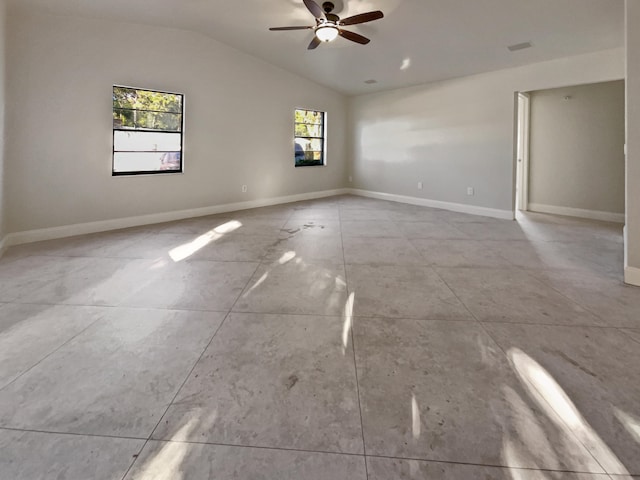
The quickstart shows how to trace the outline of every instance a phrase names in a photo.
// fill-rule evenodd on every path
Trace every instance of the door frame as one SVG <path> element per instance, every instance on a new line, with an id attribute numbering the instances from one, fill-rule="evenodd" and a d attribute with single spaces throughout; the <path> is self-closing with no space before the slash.
<path id="1" fill-rule="evenodd" d="M 524 211 L 528 211 L 528 202 L 529 198 L 528 191 L 529 184 L 530 134 L 530 94 L 518 91 L 516 99 L 517 107 L 516 147 L 515 152 L 515 162 L 516 172 L 515 177 L 514 192 L 518 199 L 514 198 L 514 210 Z"/>

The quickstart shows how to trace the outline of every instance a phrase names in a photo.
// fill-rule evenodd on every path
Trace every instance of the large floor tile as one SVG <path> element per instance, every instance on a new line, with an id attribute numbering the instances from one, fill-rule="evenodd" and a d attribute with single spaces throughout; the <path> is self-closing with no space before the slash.
<path id="1" fill-rule="evenodd" d="M 423 238 L 425 239 L 430 238 L 442 240 L 449 239 L 464 239 L 468 236 L 455 226 L 446 223 L 436 222 L 412 222 L 397 222 L 399 232 L 407 238 L 414 239 Z"/>
<path id="2" fill-rule="evenodd" d="M 343 208 L 340 212 L 340 219 L 345 222 L 349 221 L 366 221 L 370 222 L 387 221 L 392 220 L 391 215 L 383 209 L 375 208 Z"/>
<path id="3" fill-rule="evenodd" d="M 197 248 L 201 239 L 197 238 L 186 244 L 186 248 L 196 251 L 189 258 L 204 260 L 238 262 L 257 262 L 261 261 L 272 245 L 276 244 L 279 240 L 269 235 L 244 235 L 229 233 L 213 240 L 200 248 Z"/>
<path id="4" fill-rule="evenodd" d="M 518 222 L 529 237 L 547 241 L 557 241 L 574 242 L 578 239 L 589 241 L 613 241 L 617 243 L 622 243 L 623 224 L 597 221 L 572 217 L 567 217 L 529 212 L 518 212 Z"/>
<path id="5" fill-rule="evenodd" d="M 503 256 L 515 265 L 531 269 L 550 268 L 579 270 L 586 274 L 597 275 L 607 278 L 619 278 L 623 269 L 623 245 L 607 241 L 599 242 L 547 242 L 534 240 L 525 242 L 502 242 L 501 249 Z"/>
<path id="6" fill-rule="evenodd" d="M 598 473 L 603 473 L 601 468 L 572 432 L 568 432 L 557 426 L 557 417 L 550 418 L 542 408 L 529 398 L 499 347 L 476 322 L 430 322 L 411 320 L 357 319 L 354 325 L 354 339 L 366 450 L 367 454 L 374 455 L 529 468 L 558 469 Z"/>
<path id="7" fill-rule="evenodd" d="M 54 278 L 39 288 L 32 290 L 27 290 L 16 297 L 16 302 L 27 303 L 62 304 L 85 305 L 105 305 L 112 306 L 117 305 L 132 292 L 142 288 L 158 275 L 157 263 L 152 260 L 108 258 L 88 258 L 83 260 L 83 266 L 71 272 Z"/>
<path id="8" fill-rule="evenodd" d="M 605 325 L 603 321 L 575 303 L 524 271 L 515 269 L 463 268 L 438 268 L 437 270 L 447 284 L 458 296 L 479 321 L 494 321 L 518 323 L 530 323 L 568 325 Z"/>
<path id="9" fill-rule="evenodd" d="M 343 237 L 403 237 L 404 235 L 396 223 L 386 220 L 343 220 L 341 223 L 342 233 Z"/>
<path id="10" fill-rule="evenodd" d="M 232 480 L 238 479 L 319 480 L 366 480 L 364 457 L 357 456 L 237 447 L 152 441 L 148 443 L 125 480 L 153 480 L 200 479 Z"/>
<path id="11" fill-rule="evenodd" d="M 582 271 L 554 270 L 549 269 L 530 272 L 548 285 L 600 317 L 607 325 L 621 327 L 640 328 L 640 288 L 626 285 L 621 281 L 600 276 L 589 272 Z"/>
<path id="12" fill-rule="evenodd" d="M 501 256 L 508 260 L 512 265 L 529 269 L 544 269 L 548 268 L 565 269 L 580 269 L 584 266 L 570 254 L 565 243 L 556 242 L 511 240 L 485 241 L 488 246 L 494 250 L 499 251 Z"/>
<path id="13" fill-rule="evenodd" d="M 609 476 L 605 474 L 572 473 L 557 471 L 547 471 L 501 467 L 492 467 L 456 464 L 441 463 L 412 460 L 392 459 L 372 457 L 367 457 L 368 480 L 495 480 L 611 480 Z"/>
<path id="14" fill-rule="evenodd" d="M 392 208 L 386 208 L 390 219 L 396 222 L 416 222 L 439 223 L 444 223 L 445 221 L 440 210 L 417 206 L 399 204 L 399 206 Z"/>
<path id="15" fill-rule="evenodd" d="M 353 354 L 348 327 L 342 317 L 286 316 L 246 314 L 230 314 L 158 427 L 152 438 L 271 447 L 278 447 L 331 452 L 362 453 L 363 447 Z"/>
<path id="16" fill-rule="evenodd" d="M 280 238 L 290 238 L 301 235 L 307 237 L 311 235 L 341 237 L 341 223 L 337 220 L 330 220 L 312 217 L 296 217 L 289 219 L 283 227 L 280 233 Z"/>
<path id="17" fill-rule="evenodd" d="M 340 264 L 335 264 L 307 261 L 290 252 L 274 263 L 261 265 L 255 273 L 233 308 L 234 311 L 264 313 L 314 314 L 326 315 L 343 315 L 347 297 L 344 267 Z"/>
<path id="18" fill-rule="evenodd" d="M 447 318 L 454 319 L 471 317 L 468 311 L 432 268 L 424 266 L 405 266 L 347 265 L 347 276 L 350 292 L 354 297 L 353 314 L 361 316 L 379 316 L 391 318 Z"/>
<path id="19" fill-rule="evenodd" d="M 325 208 L 311 206 L 307 208 L 299 208 L 294 211 L 288 219 L 289 222 L 304 222 L 312 220 L 312 221 L 329 222 L 339 222 L 340 218 L 340 209 L 337 207 L 323 207 Z"/>
<path id="20" fill-rule="evenodd" d="M 305 261 L 335 264 L 342 264 L 344 261 L 342 240 L 340 234 L 336 235 L 318 235 L 314 233 L 300 232 L 281 239 L 272 242 L 263 260 L 264 263 L 283 262 L 293 255 Z"/>
<path id="21" fill-rule="evenodd" d="M 493 248 L 485 242 L 474 240 L 450 239 L 444 242 L 438 239 L 412 239 L 411 242 L 423 258 L 424 263 L 434 266 L 451 267 L 501 267 L 510 266 L 510 263 L 500 255 L 499 251 Z"/>
<path id="22" fill-rule="evenodd" d="M 94 259 L 48 256 L 30 256 L 7 259 L 0 261 L 0 302 L 10 302 L 19 297 L 24 297 L 34 291 L 53 282 L 58 282 L 66 279 L 70 280 L 74 278 L 74 272 L 89 264 Z"/>
<path id="23" fill-rule="evenodd" d="M 245 214 L 231 217 L 230 221 L 225 228 L 234 228 L 233 233 L 236 235 L 250 235 L 277 236 L 281 234 L 281 231 L 287 221 L 288 216 L 278 216 L 274 217 L 262 216 L 258 214 L 254 215 Z"/>
<path id="24" fill-rule="evenodd" d="M 190 312 L 132 309 L 114 309 L 106 320 L 98 322 L 6 387 L 0 391 L 0 426 L 59 432 L 122 436 L 141 438 L 149 435 L 221 322 L 224 315 L 212 312 Z"/>
<path id="25" fill-rule="evenodd" d="M 349 237 L 343 238 L 344 250 L 344 261 L 348 264 L 367 264 L 408 265 L 413 265 L 422 263 L 422 258 L 416 249 L 407 239 L 401 238 Z"/>
<path id="26" fill-rule="evenodd" d="M 147 242 L 150 233 L 144 228 L 135 228 L 90 234 L 19 245 L 11 248 L 12 254 L 27 255 L 39 255 L 73 257 L 108 257 L 117 256 L 121 250 L 132 245 Z"/>
<path id="27" fill-rule="evenodd" d="M 640 373 L 640 351 L 638 344 L 616 329 L 579 327 L 559 327 L 528 325 L 487 324 L 486 328 L 492 336 L 507 353 L 512 367 L 530 397 L 535 400 L 546 413 L 555 412 L 562 417 L 564 429 L 574 433 L 593 454 L 608 473 L 621 474 L 640 474 L 640 457 L 638 451 L 640 444 Z"/>
<path id="28" fill-rule="evenodd" d="M 624 329 L 625 334 L 629 336 L 629 338 L 633 339 L 638 342 L 640 343 L 640 329 Z"/>
<path id="29" fill-rule="evenodd" d="M 106 308 L 36 305 L 6 304 L 0 307 L 0 389 L 8 383 L 30 368 L 99 319 L 104 318 L 111 310 Z"/>
<path id="30" fill-rule="evenodd" d="M 456 228 L 466 234 L 467 238 L 478 240 L 527 240 L 528 238 L 522 227 L 516 221 L 503 220 L 498 222 L 459 222 L 455 223 Z"/>
<path id="31" fill-rule="evenodd" d="M 142 448 L 144 441 L 128 439 L 13 431 L 0 429 L 0 477 L 4 480 L 78 480 L 82 479 L 101 480 L 120 480 Z"/>
<path id="32" fill-rule="evenodd" d="M 120 304 L 124 306 L 155 308 L 170 308 L 196 310 L 226 311 L 230 309 L 255 271 L 259 264 L 248 262 L 221 262 L 198 260 L 186 260 L 178 263 L 169 262 L 159 265 L 156 275 L 142 287 L 134 291 L 122 299 Z"/>

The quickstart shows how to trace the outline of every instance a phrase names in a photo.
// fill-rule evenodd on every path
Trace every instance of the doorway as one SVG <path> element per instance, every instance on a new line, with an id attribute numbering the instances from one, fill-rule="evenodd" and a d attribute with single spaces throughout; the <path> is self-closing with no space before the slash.
<path id="1" fill-rule="evenodd" d="M 528 210 L 528 195 L 529 153 L 530 119 L 530 96 L 526 93 L 519 92 L 517 100 L 517 129 L 516 152 L 516 171 L 515 194 L 515 212 Z"/>

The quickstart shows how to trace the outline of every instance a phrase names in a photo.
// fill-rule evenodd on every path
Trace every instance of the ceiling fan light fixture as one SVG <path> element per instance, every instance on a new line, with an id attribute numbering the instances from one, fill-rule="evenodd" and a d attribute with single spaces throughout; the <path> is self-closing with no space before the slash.
<path id="1" fill-rule="evenodd" d="M 328 42 L 332 41 L 338 37 L 339 33 L 337 26 L 330 24 L 322 24 L 315 29 L 315 34 L 317 38 L 323 42 Z"/>

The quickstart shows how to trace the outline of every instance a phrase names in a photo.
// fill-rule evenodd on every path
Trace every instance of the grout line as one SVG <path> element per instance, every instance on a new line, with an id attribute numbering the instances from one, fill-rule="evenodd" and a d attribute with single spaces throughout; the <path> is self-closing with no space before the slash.
<path id="1" fill-rule="evenodd" d="M 139 459 L 142 452 L 159 426 L 181 391 L 209 347 L 231 313 L 228 312 L 207 343 L 189 371 L 175 393 L 173 397 L 168 404 L 167 407 L 160 417 L 156 425 L 151 431 L 129 467 L 122 476 L 122 480 L 125 479 L 131 469 Z"/>
<path id="2" fill-rule="evenodd" d="M 94 325 L 99 322 L 105 320 L 104 316 L 99 315 L 97 318 L 84 328 L 55 348 L 43 357 L 30 367 L 23 371 L 5 385 L 0 386 L 0 392 L 6 388 L 11 385 L 23 376 L 32 370 L 54 354 L 74 340 L 76 338 L 84 333 Z M 57 306 L 56 304 L 51 306 Z"/>
<path id="3" fill-rule="evenodd" d="M 129 467 L 122 476 L 122 480 L 126 478 L 128 474 L 140 457 L 142 452 L 151 439 L 153 435 L 173 404 L 181 391 L 207 350 L 222 327 L 231 314 L 231 310 L 233 309 L 255 274 L 262 264 L 262 262 L 249 262 L 252 263 L 257 263 L 253 273 L 249 276 L 244 288 L 241 291 L 228 311 L 218 327 L 187 374 L 184 380 L 177 390 L 164 412 L 160 417 L 159 420 L 140 449 Z"/>
<path id="4" fill-rule="evenodd" d="M 353 321 L 358 318 L 383 318 L 391 321 L 403 319 L 429 321 L 463 321 L 470 322 L 475 321 L 480 327 L 506 356 L 506 352 L 491 335 L 485 327 L 489 324 L 514 325 L 530 325 L 559 327 L 598 328 L 615 329 L 619 331 L 628 327 L 609 326 L 540 324 L 542 323 L 482 321 L 477 318 L 438 272 L 437 267 L 432 265 L 424 265 L 436 273 L 439 277 L 470 314 L 471 318 L 449 319 L 435 318 L 427 319 L 404 317 L 395 318 L 372 316 L 360 316 L 352 315 L 352 321 L 350 334 L 352 346 L 361 424 L 364 454 L 347 454 L 339 452 L 323 452 L 311 450 L 302 450 L 282 448 L 262 447 L 242 445 L 222 444 L 203 442 L 179 442 L 183 443 L 200 443 L 216 445 L 223 445 L 252 448 L 262 448 L 276 450 L 282 450 L 299 451 L 313 453 L 321 453 L 351 455 L 365 457 L 365 469 L 368 475 L 367 458 L 393 458 L 441 463 L 463 464 L 470 465 L 483 465 L 479 464 L 396 457 L 389 457 L 382 455 L 367 455 L 364 439 L 364 428 L 362 420 L 362 412 L 355 350 L 354 325 Z M 232 313 L 233 309 L 247 288 L 255 274 L 262 265 L 269 266 L 271 262 L 265 263 L 269 248 L 268 247 L 259 260 L 242 262 L 204 259 L 190 260 L 194 262 L 231 263 L 257 263 L 255 270 L 248 280 L 244 288 L 234 302 L 230 310 L 199 310 L 144 307 L 128 307 L 116 305 L 80 305 L 25 303 L 5 302 L 9 304 L 22 305 L 30 304 L 35 305 L 63 305 L 69 307 L 90 307 L 134 309 L 191 311 L 206 312 L 217 312 L 226 314 L 218 327 L 194 364 L 153 430 L 147 438 L 138 438 L 146 441 L 140 451 L 147 445 L 151 438 L 196 367 L 201 360 L 217 334 Z M 342 230 L 342 212 L 346 209 L 342 200 L 330 208 L 337 208 L 340 227 L 340 235 L 342 246 L 342 266 L 344 270 L 347 287 L 347 294 L 349 294 L 349 285 L 347 275 L 347 266 L 344 251 L 344 236 Z M 451 269 L 462 268 L 472 268 L 476 269 L 485 268 L 504 269 L 508 268 L 512 270 L 522 271 L 539 283 L 545 283 L 525 267 L 517 265 L 507 259 L 511 267 L 471 267 L 467 266 L 455 267 L 442 267 Z M 103 318 L 100 317 L 61 345 L 27 370 L 3 387 L 0 390 L 13 382 L 77 337 Z M 467 238 L 465 240 L 488 241 L 524 242 L 530 243 L 535 242 L 547 242 L 576 243 L 559 240 L 499 239 L 489 239 Z M 298 316 L 311 316 L 336 318 L 340 315 L 310 314 L 294 314 L 274 312 L 270 313 L 264 312 L 235 312 L 240 313 L 263 315 Z M 79 258 L 100 259 L 141 260 L 155 260 L 151 258 L 123 257 L 63 256 L 59 257 L 71 259 Z M 602 318 L 553 287 L 549 287 L 568 300 L 584 309 L 598 319 L 602 321 Z M 281 229 L 281 231 L 292 217 L 303 209 L 295 209 L 290 212 Z M 10 260 L 18 260 L 22 258 L 47 257 L 58 257 L 54 255 L 47 255 L 37 254 L 24 257 L 18 257 Z M 0 429 L 23 431 L 31 431 L 45 433 L 60 433 L 34 430 L 25 430 L 0 427 Z M 532 469 L 523 468 L 519 470 L 533 470 L 565 472 L 572 472 L 568 470 Z M 442 220 L 450 226 L 457 228 L 459 223 L 447 220 L 445 216 Z M 152 232 L 145 232 L 147 238 L 154 234 L 173 232 Z M 137 459 L 136 457 L 123 477 L 127 476 Z M 414 248 L 413 240 L 404 235 L 396 238 L 406 238 Z M 599 465 L 598 459 L 587 448 L 587 450 Z M 500 468 L 515 468 L 496 465 L 485 465 Z M 107 435 L 86 435 L 91 436 L 112 437 Z M 370 206 L 356 206 L 366 210 Z M 84 267 L 79 267 L 69 272 L 72 273 Z M 188 231 L 185 235 L 198 235 Z M 395 223 L 391 215 L 388 221 Z M 382 220 L 369 220 L 374 223 Z M 117 438 L 132 438 L 130 437 L 113 437 Z M 86 434 L 68 434 L 72 435 L 84 435 Z M 380 237 L 368 237 L 375 239 Z M 596 272 L 597 276 L 603 276 Z M 614 476 L 616 474 L 606 474 Z M 593 243 L 597 245 L 598 241 Z"/>
<path id="5" fill-rule="evenodd" d="M 440 277 L 439 273 L 436 271 L 438 275 L 447 286 L 475 319 L 480 327 L 483 331 L 499 349 L 503 354 L 506 361 L 510 366 L 510 361 L 507 353 L 500 343 L 495 339 L 487 329 L 485 324 L 476 317 L 466 305 L 458 296 L 442 277 Z M 585 450 L 601 468 L 603 472 L 608 475 L 607 471 L 598 459 L 592 452 L 578 437 L 561 418 L 561 420 L 576 442 L 581 445 Z M 549 404 L 542 392 L 539 392 L 537 387 L 534 385 L 533 387 L 549 406 L 551 410 L 555 412 L 553 405 Z"/>
<path id="6" fill-rule="evenodd" d="M 5 430 L 10 431 L 21 432 L 38 433 L 54 435 L 82 436 L 104 438 L 122 439 L 131 440 L 147 440 L 143 437 L 127 436 L 118 435 L 98 434 L 89 433 L 67 432 L 49 430 L 45 430 L 25 428 L 8 427 L 4 426 L 0 426 L 0 430 Z"/>
<path id="7" fill-rule="evenodd" d="M 349 335 L 352 347 L 353 361 L 356 384 L 356 392 L 357 394 L 362 438 L 363 452 L 365 456 L 364 460 L 366 480 L 369 479 L 368 467 L 366 457 L 366 444 L 364 430 L 364 425 L 362 411 L 362 405 L 357 367 L 354 333 L 354 320 L 353 311 L 347 313 L 345 305 L 345 316 L 349 313 L 351 317 L 349 322 L 351 322 Z M 342 230 L 342 209 L 339 207 L 338 212 L 340 224 L 340 236 L 342 251 L 343 265 L 343 269 L 345 277 L 345 284 L 347 292 L 347 302 L 350 297 L 351 293 L 349 286 L 346 259 L 344 249 L 344 240 Z"/>
<path id="8" fill-rule="evenodd" d="M 412 457 L 390 456 L 377 454 L 373 455 L 366 455 L 367 458 L 376 458 L 396 460 L 416 461 L 420 462 L 441 464 L 454 465 L 460 465 L 495 468 L 522 471 L 569 473 L 593 475 L 604 476 L 617 475 L 600 472 L 594 472 L 577 470 L 559 469 L 524 467 L 516 467 L 504 465 L 478 463 L 457 461 L 439 460 L 435 460 Z"/>
<path id="9" fill-rule="evenodd" d="M 18 302 L 16 300 L 5 302 L 0 302 L 5 305 L 18 305 L 22 306 L 26 305 L 37 306 L 47 306 L 52 307 L 56 306 L 74 308 L 99 308 L 112 309 L 135 310 L 149 310 L 172 311 L 198 312 L 225 313 L 229 310 L 208 310 L 185 308 L 161 307 L 130 306 L 118 305 L 96 304 L 81 304 L 59 303 L 33 302 Z"/>
<path id="10" fill-rule="evenodd" d="M 494 464 L 488 464 L 460 461 L 386 455 L 382 454 L 370 454 L 366 455 L 358 453 L 344 452 L 268 446 L 196 441 L 182 440 L 150 439 L 142 437 L 137 437 L 84 433 L 51 431 L 32 429 L 24 429 L 8 427 L 0 427 L 0 430 L 19 432 L 38 433 L 53 435 L 88 437 L 144 441 L 148 440 L 161 443 L 173 443 L 191 445 L 202 445 L 228 447 L 243 449 L 254 449 L 327 455 L 337 455 L 354 457 L 375 458 L 394 460 L 400 460 L 451 465 L 462 465 L 517 470 L 584 474 L 618 476 L 627 478 L 627 474 L 604 474 L 600 472 L 592 472 L 576 470 L 522 467 L 516 467 Z"/>

